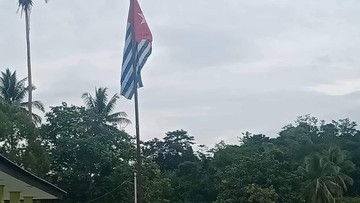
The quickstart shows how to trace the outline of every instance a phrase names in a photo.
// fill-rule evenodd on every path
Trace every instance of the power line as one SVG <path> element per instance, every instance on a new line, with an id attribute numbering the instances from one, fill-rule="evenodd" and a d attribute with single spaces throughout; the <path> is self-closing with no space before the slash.
<path id="1" fill-rule="evenodd" d="M 89 201 L 88 201 L 84 203 L 89 203 L 94 202 L 110 194 L 115 191 L 119 188 L 125 183 L 127 182 L 132 184 L 132 182 L 128 181 L 129 179 L 129 178 L 123 182 L 119 185 L 117 187 L 101 196 Z"/>

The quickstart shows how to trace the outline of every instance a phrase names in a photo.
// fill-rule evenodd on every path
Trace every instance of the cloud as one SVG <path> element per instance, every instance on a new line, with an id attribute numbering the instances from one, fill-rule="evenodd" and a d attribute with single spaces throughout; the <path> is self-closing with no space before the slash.
<path id="1" fill-rule="evenodd" d="M 165 47 L 168 51 L 166 55 L 169 56 L 172 63 L 185 69 L 213 68 L 222 65 L 228 65 L 245 59 L 249 57 L 253 57 L 252 54 L 256 54 L 256 45 L 248 41 L 242 39 L 238 36 L 233 36 L 229 33 L 223 32 L 222 30 L 197 27 L 195 28 L 187 27 L 183 28 L 164 28 L 164 38 L 160 40 L 160 45 Z"/>
<path id="2" fill-rule="evenodd" d="M 350 94 L 355 92 L 360 91 L 360 77 L 358 78 L 352 78 L 340 80 L 337 80 L 331 83 L 327 84 L 322 84 L 312 87 L 308 88 L 311 90 L 319 92 L 324 94 L 331 95 L 345 95 Z"/>
<path id="3" fill-rule="evenodd" d="M 265 133 L 270 136 L 276 136 L 281 127 L 294 120 L 297 116 L 310 113 L 322 119 L 334 119 L 348 115 L 356 121 L 360 121 L 360 117 L 354 113 L 359 106 L 360 98 L 358 92 L 360 87 L 359 76 L 360 29 L 359 0 L 326 0 L 293 2 L 288 0 L 259 0 L 255 1 L 235 0 L 186 0 L 178 1 L 150 0 L 141 0 L 141 5 L 154 37 L 153 52 L 142 72 L 145 87 L 140 90 L 141 131 L 145 140 L 155 137 L 162 137 L 168 131 L 183 128 L 196 137 L 198 143 L 211 145 L 223 139 L 229 142 L 237 142 L 237 137 L 247 130 L 257 133 Z M 80 95 L 84 92 L 93 92 L 95 87 L 109 87 L 109 95 L 119 92 L 119 78 L 128 8 L 128 1 L 98 1 L 90 3 L 85 0 L 51 1 L 47 4 L 37 0 L 32 13 L 31 34 L 34 83 L 37 87 L 34 97 L 49 106 L 60 105 L 63 100 L 71 104 L 84 105 Z M 16 12 L 16 3 L 9 1 L 0 1 L 0 53 L 0 70 L 7 68 L 18 71 L 19 77 L 26 77 L 26 61 L 24 21 Z M 133 102 L 122 98 L 119 102 L 116 110 L 127 112 L 133 121 Z M 133 126 L 127 126 L 128 133 L 134 134 Z"/>

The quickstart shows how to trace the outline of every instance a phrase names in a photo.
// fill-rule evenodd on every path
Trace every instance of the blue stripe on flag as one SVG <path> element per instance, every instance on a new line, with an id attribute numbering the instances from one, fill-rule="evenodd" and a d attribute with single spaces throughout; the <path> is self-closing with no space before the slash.
<path id="1" fill-rule="evenodd" d="M 151 46 L 150 49 L 145 56 L 144 59 L 139 66 L 139 68 L 138 72 L 139 78 L 138 83 L 139 81 L 139 87 L 143 87 L 143 85 L 140 72 L 141 72 L 142 68 L 143 68 L 145 63 L 146 63 L 147 59 L 151 54 L 152 50 Z"/>
<path id="2" fill-rule="evenodd" d="M 134 93 L 134 77 L 133 73 L 134 69 L 134 62 L 132 54 L 132 41 L 128 41 L 132 37 L 131 34 L 132 30 L 130 25 L 129 27 L 126 34 L 126 45 L 124 52 L 122 68 L 121 83 L 121 95 L 128 99 L 131 99 Z M 137 64 L 137 88 L 142 87 L 143 87 L 143 85 L 141 77 L 141 71 L 147 59 L 150 55 L 152 51 L 151 45 L 150 41 L 146 40 L 142 40 L 139 44 L 136 45 L 137 49 L 136 52 L 137 60 L 136 58 Z"/>
<path id="3" fill-rule="evenodd" d="M 138 87 L 143 87 L 142 78 L 141 80 L 141 75 L 140 73 L 144 65 L 147 60 L 147 59 L 150 55 L 152 50 L 151 49 L 151 43 L 149 41 L 145 41 L 143 45 L 140 49 L 138 55 L 138 78 L 139 76 L 138 83 Z"/>

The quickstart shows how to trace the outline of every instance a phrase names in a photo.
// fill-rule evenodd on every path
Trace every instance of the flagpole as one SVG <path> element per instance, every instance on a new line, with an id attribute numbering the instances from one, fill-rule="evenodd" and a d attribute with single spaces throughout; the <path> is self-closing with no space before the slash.
<path id="1" fill-rule="evenodd" d="M 137 147 L 136 151 L 137 167 L 137 180 L 138 198 L 138 202 L 136 203 L 143 203 L 143 190 L 142 179 L 142 175 L 141 171 L 142 167 L 140 144 L 140 138 L 139 119 L 138 98 L 138 94 L 136 86 L 135 87 L 135 108 L 136 134 L 136 143 Z"/>
<path id="2" fill-rule="evenodd" d="M 134 203 L 137 203 L 137 177 L 135 176 L 137 176 L 135 171 L 134 176 Z"/>
<path id="3" fill-rule="evenodd" d="M 134 67 L 133 70 L 134 84 L 135 116 L 136 140 L 136 159 L 137 189 L 137 203 L 143 203 L 143 191 L 142 178 L 141 167 L 142 163 L 141 159 L 140 138 L 139 115 L 138 98 L 138 90 L 137 86 L 138 82 L 137 67 L 138 62 L 137 59 L 137 53 L 136 49 L 137 49 L 135 38 L 135 31 L 134 33 L 135 28 L 133 28 L 132 37 L 132 57 Z M 130 7 L 131 5 L 131 25 L 135 27 L 135 21 L 134 4 L 134 0 L 131 0 Z"/>

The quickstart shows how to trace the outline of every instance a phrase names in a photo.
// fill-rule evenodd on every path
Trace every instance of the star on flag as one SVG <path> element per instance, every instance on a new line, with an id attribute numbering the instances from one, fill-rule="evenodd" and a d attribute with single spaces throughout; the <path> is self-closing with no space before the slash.
<path id="1" fill-rule="evenodd" d="M 144 15 L 142 13 L 138 13 L 138 14 L 142 19 L 141 24 L 147 23 L 146 22 Z"/>

